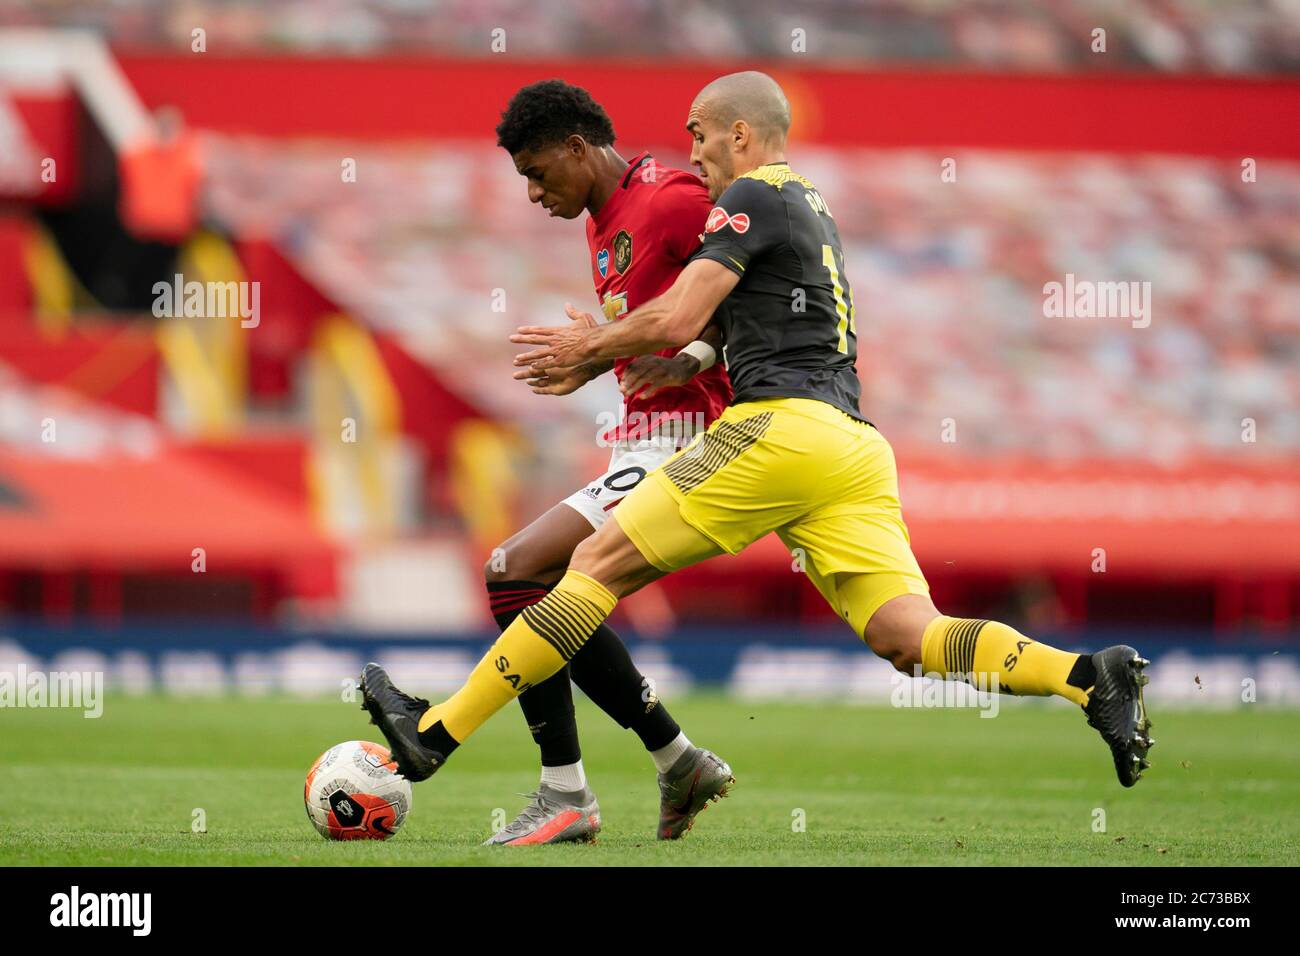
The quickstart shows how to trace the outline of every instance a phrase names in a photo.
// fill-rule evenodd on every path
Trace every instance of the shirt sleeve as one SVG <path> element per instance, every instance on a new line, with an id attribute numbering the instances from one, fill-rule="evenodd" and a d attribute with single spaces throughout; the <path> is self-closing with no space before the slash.
<path id="1" fill-rule="evenodd" d="M 700 240 L 711 205 L 706 187 L 694 176 L 684 174 L 661 186 L 655 197 L 653 215 L 659 229 L 659 240 L 672 260 L 683 263 L 690 259 L 700 247 Z"/>
<path id="2" fill-rule="evenodd" d="M 751 260 L 787 242 L 789 237 L 789 224 L 784 202 L 774 186 L 755 179 L 741 178 L 731 184 L 708 214 L 702 247 L 695 257 L 714 260 L 743 276 Z"/>

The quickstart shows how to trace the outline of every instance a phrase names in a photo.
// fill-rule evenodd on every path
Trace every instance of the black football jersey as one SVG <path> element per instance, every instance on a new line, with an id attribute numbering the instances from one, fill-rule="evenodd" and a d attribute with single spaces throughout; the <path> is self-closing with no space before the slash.
<path id="1" fill-rule="evenodd" d="M 741 279 L 716 312 L 725 337 L 724 356 L 736 403 L 766 398 L 793 397 L 821 400 L 864 422 L 859 406 L 860 384 L 855 368 L 856 339 L 851 290 L 844 269 L 843 253 L 836 225 L 816 187 L 782 162 L 759 167 L 737 178 L 720 197 L 707 219 L 702 247 L 695 257 L 715 260 L 737 273 Z"/>

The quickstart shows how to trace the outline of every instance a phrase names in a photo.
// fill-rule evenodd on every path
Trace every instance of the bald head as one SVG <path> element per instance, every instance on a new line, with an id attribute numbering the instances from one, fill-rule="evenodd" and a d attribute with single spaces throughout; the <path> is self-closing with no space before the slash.
<path id="1" fill-rule="evenodd" d="M 790 124 L 790 106 L 779 85 L 769 76 L 760 72 L 750 71 L 726 75 L 711 82 L 697 95 L 689 110 L 686 127 L 693 139 L 691 163 L 697 166 L 711 196 L 715 201 L 737 176 L 764 165 L 784 161 L 785 143 Z"/>
<path id="2" fill-rule="evenodd" d="M 751 127 L 755 135 L 768 146 L 783 148 L 790 124 L 790 107 L 785 95 L 776 81 L 766 74 L 758 71 L 746 71 L 723 76 L 709 83 L 695 98 L 695 107 L 712 122 L 730 126 L 738 121 L 743 121 Z"/>

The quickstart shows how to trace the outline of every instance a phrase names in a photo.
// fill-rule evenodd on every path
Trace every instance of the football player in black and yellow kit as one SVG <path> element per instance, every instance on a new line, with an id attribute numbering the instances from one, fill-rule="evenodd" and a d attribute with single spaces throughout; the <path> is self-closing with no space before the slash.
<path id="1" fill-rule="evenodd" d="M 522 328 L 511 340 L 539 347 L 515 360 L 536 369 L 650 352 L 691 341 L 716 313 L 724 334 L 726 364 L 735 392 L 734 402 L 706 432 L 651 474 L 624 499 L 611 521 L 577 547 L 562 581 L 511 624 L 454 696 L 416 714 L 376 664 L 368 666 L 362 681 L 371 714 L 386 734 L 402 772 L 418 780 L 427 776 L 492 713 L 563 666 L 626 594 L 670 572 L 723 553 L 736 553 L 771 531 L 802 552 L 811 580 L 834 609 L 873 650 L 906 674 L 921 669 L 1008 694 L 1063 697 L 1081 706 L 1110 747 L 1121 785 L 1133 786 L 1146 766 L 1150 726 L 1142 697 L 1146 661 L 1125 645 L 1082 656 L 1053 648 L 998 622 L 944 616 L 933 604 L 902 519 L 893 449 L 860 412 L 852 292 L 834 219 L 817 189 L 784 161 L 790 107 L 778 84 L 762 73 L 724 75 L 699 93 L 687 114 L 692 154 L 715 204 L 706 224 L 702 247 L 666 293 L 630 312 L 621 322 L 598 327 Z"/>

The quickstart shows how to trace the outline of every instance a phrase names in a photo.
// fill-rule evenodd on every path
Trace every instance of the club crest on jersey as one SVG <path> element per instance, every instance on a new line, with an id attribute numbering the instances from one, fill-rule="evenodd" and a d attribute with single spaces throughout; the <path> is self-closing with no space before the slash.
<path id="1" fill-rule="evenodd" d="M 739 213 L 733 216 L 728 214 L 722 206 L 716 206 L 711 211 L 706 221 L 705 233 L 710 234 L 716 232 L 729 225 L 737 233 L 745 233 L 750 225 L 750 219 L 747 213 Z"/>
<path id="2" fill-rule="evenodd" d="M 631 263 L 633 251 L 631 234 L 626 230 L 620 230 L 615 236 L 613 241 L 614 259 L 614 269 L 621 274 L 626 272 Z"/>
<path id="3" fill-rule="evenodd" d="M 601 277 L 603 278 L 607 277 L 609 258 L 609 253 L 608 249 L 601 249 L 597 254 L 596 260 L 597 268 Z"/>

